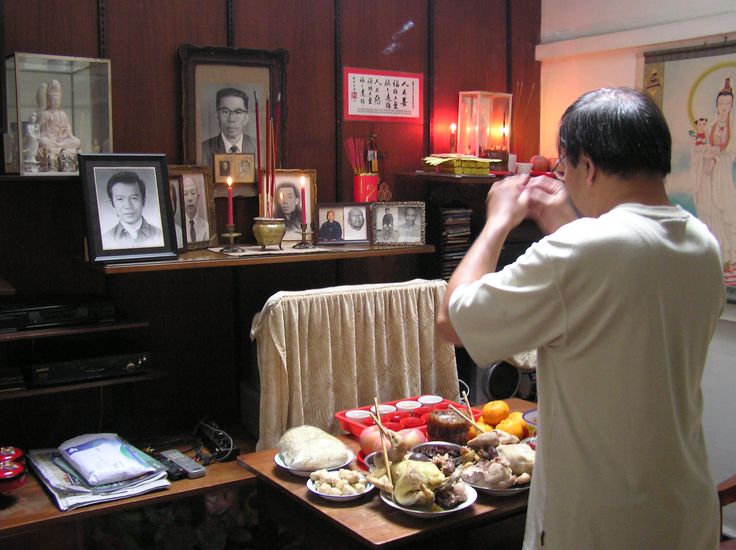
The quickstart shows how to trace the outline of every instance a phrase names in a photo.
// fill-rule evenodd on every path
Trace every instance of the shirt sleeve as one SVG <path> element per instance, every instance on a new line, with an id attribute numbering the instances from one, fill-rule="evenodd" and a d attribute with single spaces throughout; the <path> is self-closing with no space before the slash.
<path id="1" fill-rule="evenodd" d="M 485 365 L 509 357 L 515 353 L 535 349 L 543 345 L 553 345 L 564 340 L 567 316 L 560 282 L 569 265 L 574 246 L 568 238 L 569 232 L 560 230 L 532 245 L 516 262 L 505 267 L 501 271 L 484 275 L 480 280 L 457 287 L 451 297 L 449 305 L 450 321 L 467 351 L 478 365 Z"/>

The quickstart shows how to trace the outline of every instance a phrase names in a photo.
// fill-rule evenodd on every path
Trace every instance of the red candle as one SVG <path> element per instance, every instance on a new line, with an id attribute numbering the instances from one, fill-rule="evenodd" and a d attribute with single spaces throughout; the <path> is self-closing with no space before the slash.
<path id="1" fill-rule="evenodd" d="M 233 216 L 233 196 L 232 181 L 232 177 L 227 177 L 228 193 L 228 210 L 227 225 L 234 225 Z"/>
<path id="2" fill-rule="evenodd" d="M 305 179 L 303 175 L 301 178 L 301 223 L 305 225 L 307 224 L 306 202 L 305 197 Z"/>
<path id="3" fill-rule="evenodd" d="M 260 145 L 261 140 L 260 135 L 259 112 L 259 106 L 256 94 L 254 90 L 255 107 L 256 127 L 256 148 L 257 174 L 257 179 L 258 185 L 261 190 L 261 195 L 263 198 L 263 185 L 261 179 L 261 168 Z"/>

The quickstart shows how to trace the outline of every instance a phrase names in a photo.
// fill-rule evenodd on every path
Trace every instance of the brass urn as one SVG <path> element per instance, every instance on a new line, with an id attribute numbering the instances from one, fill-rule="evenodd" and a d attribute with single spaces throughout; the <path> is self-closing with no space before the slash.
<path id="1" fill-rule="evenodd" d="M 283 238 L 286 232 L 285 219 L 281 218 L 274 218 L 256 217 L 254 220 L 253 231 L 257 244 L 261 245 L 263 251 L 267 245 L 278 245 L 279 249 L 283 250 L 281 244 Z"/>

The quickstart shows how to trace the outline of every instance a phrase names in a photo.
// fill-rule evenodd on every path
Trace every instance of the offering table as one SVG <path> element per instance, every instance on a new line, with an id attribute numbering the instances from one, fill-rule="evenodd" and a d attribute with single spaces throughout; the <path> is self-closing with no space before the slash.
<path id="1" fill-rule="evenodd" d="M 239 456 L 238 461 L 256 475 L 259 512 L 259 549 L 278 548 L 278 527 L 292 529 L 297 527 L 303 532 L 303 547 L 342 550 L 354 548 L 431 548 L 439 550 L 482 548 L 520 548 L 523 535 L 528 492 L 513 496 L 495 497 L 480 493 L 476 502 L 467 509 L 435 518 L 415 518 L 386 505 L 375 490 L 353 501 L 343 503 L 324 500 L 307 490 L 305 478 L 297 477 L 274 464 L 275 448 Z M 536 404 L 518 399 L 508 399 L 512 411 L 525 411 L 535 408 Z M 356 439 L 346 436 L 340 436 L 356 453 L 359 447 Z"/>

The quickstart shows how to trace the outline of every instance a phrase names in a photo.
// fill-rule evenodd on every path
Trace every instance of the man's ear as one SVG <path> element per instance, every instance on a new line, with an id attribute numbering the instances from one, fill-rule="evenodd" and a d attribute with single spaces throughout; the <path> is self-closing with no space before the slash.
<path id="1" fill-rule="evenodd" d="M 585 184 L 590 188 L 593 184 L 598 170 L 595 164 L 589 156 L 585 154 L 581 154 L 580 160 L 583 164 L 584 170 Z"/>

